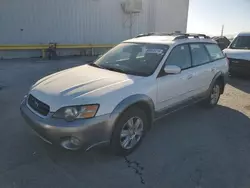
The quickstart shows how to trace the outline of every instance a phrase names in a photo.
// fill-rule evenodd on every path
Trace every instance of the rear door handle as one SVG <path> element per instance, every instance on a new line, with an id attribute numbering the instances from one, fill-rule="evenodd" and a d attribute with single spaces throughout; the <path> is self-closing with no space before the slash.
<path id="1" fill-rule="evenodd" d="M 214 72 L 216 71 L 216 68 L 211 68 L 211 71 Z"/>

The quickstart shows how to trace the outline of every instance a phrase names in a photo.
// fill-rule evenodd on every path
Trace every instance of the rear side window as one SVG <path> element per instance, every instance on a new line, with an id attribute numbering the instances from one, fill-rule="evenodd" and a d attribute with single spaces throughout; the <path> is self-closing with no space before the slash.
<path id="1" fill-rule="evenodd" d="M 219 49 L 218 45 L 214 44 L 205 44 L 205 46 L 207 49 L 212 60 L 216 60 L 219 59 L 224 58 L 224 55 L 220 48 Z"/>
<path id="2" fill-rule="evenodd" d="M 192 54 L 193 66 L 196 66 L 204 64 L 209 62 L 210 60 L 209 56 L 203 44 L 190 44 L 191 54 Z"/>

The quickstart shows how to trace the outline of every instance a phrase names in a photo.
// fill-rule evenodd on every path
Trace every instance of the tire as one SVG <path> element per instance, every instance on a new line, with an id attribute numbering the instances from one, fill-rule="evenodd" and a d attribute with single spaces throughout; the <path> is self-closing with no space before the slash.
<path id="1" fill-rule="evenodd" d="M 135 107 L 132 107 L 125 111 L 118 120 L 116 124 L 112 135 L 111 142 L 111 148 L 114 154 L 120 156 L 126 156 L 130 154 L 139 146 L 142 141 L 144 137 L 149 124 L 148 120 L 147 120 L 145 112 L 139 108 Z M 138 128 L 136 131 L 136 127 Z"/>
<path id="2" fill-rule="evenodd" d="M 212 108 L 216 106 L 220 98 L 222 86 L 221 82 L 217 81 L 213 84 L 213 85 L 208 97 L 203 101 L 203 106 L 207 107 L 208 108 Z"/>

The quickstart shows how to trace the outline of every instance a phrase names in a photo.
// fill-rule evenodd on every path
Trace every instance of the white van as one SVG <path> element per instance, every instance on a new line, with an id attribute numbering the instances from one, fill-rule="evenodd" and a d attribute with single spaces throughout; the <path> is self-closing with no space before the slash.
<path id="1" fill-rule="evenodd" d="M 224 52 L 227 56 L 229 60 L 229 70 L 231 74 L 238 73 L 236 74 L 245 75 L 250 75 L 250 32 L 242 32 L 237 35 L 229 46 L 229 47 L 223 50 Z"/>

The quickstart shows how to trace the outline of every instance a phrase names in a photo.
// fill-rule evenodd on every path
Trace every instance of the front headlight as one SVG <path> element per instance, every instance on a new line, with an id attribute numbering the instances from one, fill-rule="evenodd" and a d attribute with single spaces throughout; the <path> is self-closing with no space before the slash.
<path id="1" fill-rule="evenodd" d="M 96 104 L 94 105 L 90 105 L 76 106 L 64 107 L 58 110 L 53 116 L 54 118 L 65 119 L 67 121 L 74 121 L 76 119 L 84 119 L 91 118 L 95 116 L 99 107 L 100 106 Z"/>

